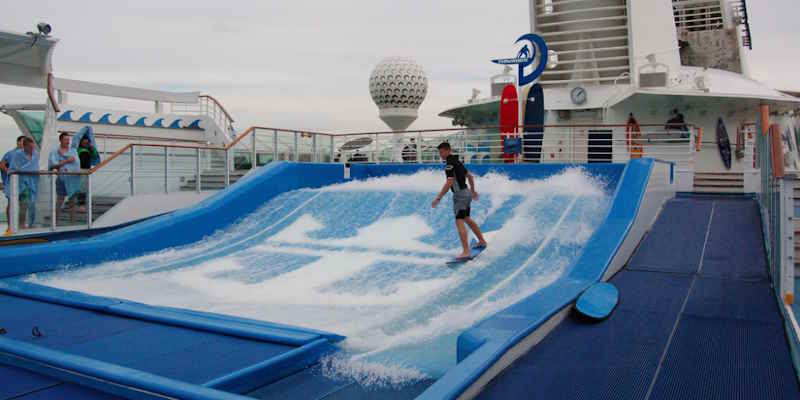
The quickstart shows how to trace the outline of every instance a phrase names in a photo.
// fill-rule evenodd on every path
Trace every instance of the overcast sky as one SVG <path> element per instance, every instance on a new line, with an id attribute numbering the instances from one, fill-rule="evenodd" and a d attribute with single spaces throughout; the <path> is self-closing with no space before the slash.
<path id="1" fill-rule="evenodd" d="M 527 0 L 406 0 L 202 1 L 55 1 L 16 2 L 1 7 L 0 29 L 17 32 L 31 31 L 39 20 L 53 25 L 53 36 L 61 39 L 54 54 L 54 71 L 61 77 L 176 91 L 201 91 L 219 98 L 236 119 L 239 130 L 253 124 L 322 131 L 356 131 L 385 129 L 368 94 L 368 78 L 372 69 L 384 56 L 401 55 L 414 57 L 427 71 L 430 87 L 414 128 L 446 128 L 450 121 L 436 116 L 445 108 L 465 102 L 474 87 L 488 93 L 488 78 L 500 70 L 488 60 L 509 55 L 513 39 L 529 29 Z M 800 89 L 798 70 L 800 51 L 797 17 L 800 7 L 798 0 L 749 0 L 754 46 L 750 59 L 755 77 L 777 88 Z M 0 85 L 0 103 L 43 102 L 43 92 Z M 11 119 L 0 114 L 0 141 L 17 133 Z M 141 104 L 136 107 L 147 111 L 153 106 Z"/>

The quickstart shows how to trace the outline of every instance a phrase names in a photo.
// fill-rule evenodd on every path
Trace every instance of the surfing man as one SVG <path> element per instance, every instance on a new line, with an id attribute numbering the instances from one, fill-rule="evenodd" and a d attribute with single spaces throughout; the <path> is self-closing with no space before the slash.
<path id="1" fill-rule="evenodd" d="M 474 248 L 484 248 L 488 245 L 477 224 L 470 216 L 471 201 L 479 198 L 476 190 L 473 176 L 459 160 L 457 155 L 451 154 L 451 148 L 449 143 L 443 141 L 437 148 L 442 159 L 446 161 L 445 173 L 447 179 L 436 198 L 432 203 L 432 207 L 436 208 L 444 195 L 450 190 L 453 192 L 453 199 L 456 224 L 463 251 L 456 259 L 461 260 L 466 260 L 470 258 L 470 248 L 467 239 L 467 233 L 465 224 L 469 226 L 479 241 Z"/>

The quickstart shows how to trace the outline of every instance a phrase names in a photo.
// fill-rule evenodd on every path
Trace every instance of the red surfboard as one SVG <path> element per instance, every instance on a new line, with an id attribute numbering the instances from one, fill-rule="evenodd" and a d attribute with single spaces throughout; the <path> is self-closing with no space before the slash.
<path id="1" fill-rule="evenodd" d="M 499 119 L 501 136 L 501 142 L 508 138 L 513 138 L 518 136 L 518 132 L 517 128 L 519 124 L 519 118 L 518 95 L 515 85 L 511 84 L 504 87 L 501 98 Z M 503 158 L 505 163 L 514 163 L 516 155 L 503 152 Z"/>

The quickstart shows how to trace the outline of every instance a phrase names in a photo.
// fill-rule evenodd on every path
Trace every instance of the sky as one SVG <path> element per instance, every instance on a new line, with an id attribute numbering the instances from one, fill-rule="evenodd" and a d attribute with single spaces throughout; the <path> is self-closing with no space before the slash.
<path id="1" fill-rule="evenodd" d="M 489 77 L 500 71 L 489 59 L 510 56 L 514 38 L 529 30 L 527 0 L 413 0 L 177 1 L 35 1 L 1 0 L 9 5 L 0 5 L 0 30 L 23 32 L 32 30 L 40 20 L 52 24 L 52 35 L 60 40 L 54 55 L 54 73 L 61 77 L 172 91 L 200 91 L 217 97 L 234 117 L 238 130 L 254 125 L 332 132 L 385 130 L 367 89 L 370 72 L 383 57 L 398 55 L 412 57 L 425 68 L 429 81 L 428 95 L 412 128 L 441 128 L 450 126 L 450 120 L 436 116 L 446 108 L 466 102 L 474 87 L 487 94 Z M 800 76 L 796 73 L 800 58 L 800 38 L 796 20 L 800 7 L 798 0 L 749 0 L 754 49 L 749 56 L 754 77 L 777 89 L 800 89 Z M 0 103 L 44 102 L 43 91 L 0 85 Z M 0 114 L 0 147 L 17 132 L 12 120 Z M 127 109 L 146 111 L 153 109 L 150 103 L 119 104 Z M 76 103 L 88 100 L 74 95 L 69 100 Z"/>

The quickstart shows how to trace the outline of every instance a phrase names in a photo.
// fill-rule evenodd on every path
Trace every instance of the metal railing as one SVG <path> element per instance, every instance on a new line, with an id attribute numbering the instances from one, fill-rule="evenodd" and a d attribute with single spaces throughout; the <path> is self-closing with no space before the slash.
<path id="1" fill-rule="evenodd" d="M 761 178 L 761 188 L 758 198 L 762 211 L 765 241 L 770 274 L 778 295 L 786 304 L 792 304 L 794 293 L 794 190 L 797 171 L 785 171 L 784 164 L 782 142 L 780 128 L 777 124 L 772 125 L 765 131 L 759 123 L 759 131 L 757 137 L 757 155 Z"/>
<path id="2" fill-rule="evenodd" d="M 88 170 L 66 174 L 53 172 L 11 173 L 18 185 L 20 176 L 35 175 L 44 196 L 33 203 L 33 209 L 47 209 L 47 213 L 36 218 L 33 225 L 39 229 L 90 228 L 103 210 L 97 207 L 109 207 L 126 197 L 143 194 L 166 193 L 189 190 L 198 192 L 226 188 L 247 171 L 274 161 L 358 163 L 441 163 L 436 146 L 445 140 L 466 163 L 510 163 L 539 162 L 558 163 L 625 162 L 634 157 L 649 157 L 669 161 L 678 172 L 690 168 L 694 158 L 696 132 L 694 128 L 684 132 L 663 130 L 663 126 L 643 125 L 641 136 L 631 138 L 627 136 L 626 125 L 547 125 L 542 127 L 517 127 L 519 134 L 501 134 L 499 126 L 468 129 L 445 129 L 402 132 L 373 132 L 336 134 L 263 127 L 248 128 L 225 146 L 185 143 L 146 142 L 128 143 L 111 153 L 103 138 L 101 152 L 105 159 L 98 165 Z M 74 211 L 76 203 L 66 204 L 57 195 L 59 182 L 69 179 L 80 179 L 79 212 Z M 12 205 L 14 220 L 10 227 L 13 235 L 32 224 L 19 223 L 20 204 L 18 187 L 12 187 Z M 70 219 L 62 218 L 64 207 L 69 211 Z M 516 153 L 507 155 L 512 148 Z"/>
<path id="3" fill-rule="evenodd" d="M 172 112 L 178 114 L 199 114 L 207 116 L 230 137 L 233 137 L 235 133 L 234 126 L 234 119 L 217 99 L 209 95 L 199 95 L 197 104 L 181 103 L 172 103 L 171 108 Z"/>

